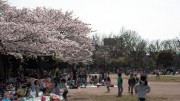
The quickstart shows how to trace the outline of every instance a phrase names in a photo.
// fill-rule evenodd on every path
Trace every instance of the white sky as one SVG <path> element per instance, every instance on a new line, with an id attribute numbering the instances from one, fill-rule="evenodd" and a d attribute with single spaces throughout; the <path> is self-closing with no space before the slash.
<path id="1" fill-rule="evenodd" d="M 111 33 L 117 34 L 124 26 L 127 29 L 135 30 L 142 38 L 150 40 L 161 39 L 159 40 L 171 39 L 180 36 L 180 0 L 8 0 L 8 1 L 11 5 L 16 6 L 19 8 L 25 7 L 32 8 L 45 6 L 45 7 L 57 9 L 62 9 L 63 11 L 70 10 L 68 11 L 73 11 L 75 16 L 80 18 L 83 22 L 89 23 L 93 29 L 93 30 L 97 30 L 97 33 L 104 33 L 107 35 Z"/>

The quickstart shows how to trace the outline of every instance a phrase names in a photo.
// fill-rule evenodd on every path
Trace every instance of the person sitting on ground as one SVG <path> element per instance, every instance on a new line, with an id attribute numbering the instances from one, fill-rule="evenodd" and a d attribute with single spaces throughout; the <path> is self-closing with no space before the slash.
<path id="1" fill-rule="evenodd" d="M 61 94 L 60 89 L 60 88 L 57 82 L 55 80 L 53 87 L 53 91 L 52 89 L 53 94 L 59 95 L 60 97 L 60 92 Z"/>
<path id="2" fill-rule="evenodd" d="M 45 81 L 46 93 L 50 93 L 51 91 L 50 92 L 51 88 L 51 80 L 52 79 L 48 78 L 48 75 L 45 79 Z"/>
<path id="3" fill-rule="evenodd" d="M 45 94 L 46 92 L 46 80 L 44 78 L 40 83 L 40 91 L 44 92 L 42 93 Z"/>

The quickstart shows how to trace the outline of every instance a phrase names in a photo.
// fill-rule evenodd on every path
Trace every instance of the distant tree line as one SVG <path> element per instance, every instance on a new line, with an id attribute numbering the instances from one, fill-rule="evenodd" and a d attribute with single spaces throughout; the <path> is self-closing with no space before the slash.
<path id="1" fill-rule="evenodd" d="M 174 67 L 180 68 L 180 37 L 175 38 L 170 40 L 161 40 L 163 41 L 158 40 L 150 41 L 150 42 L 141 38 L 135 31 L 122 29 L 119 34 L 112 34 L 108 36 L 98 36 L 98 34 L 93 35 L 93 40 L 96 50 L 92 53 L 94 53 L 93 58 L 93 65 L 99 67 L 105 68 L 108 69 L 112 69 L 112 67 L 122 67 L 143 68 L 168 68 L 173 66 Z"/>

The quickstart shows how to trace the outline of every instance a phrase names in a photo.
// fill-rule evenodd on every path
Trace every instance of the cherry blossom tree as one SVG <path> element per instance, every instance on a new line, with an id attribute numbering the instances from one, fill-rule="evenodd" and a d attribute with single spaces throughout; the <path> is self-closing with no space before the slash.
<path id="1" fill-rule="evenodd" d="M 63 13 L 61 10 L 57 10 L 44 8 L 38 8 L 31 10 L 26 8 L 20 9 L 10 6 L 4 2 L 5 1 L 0 0 L 0 11 L 2 12 L 0 17 L 0 46 L 1 51 L 7 54 L 11 54 L 20 56 L 24 55 L 28 56 L 49 55 L 53 55 L 57 58 L 61 59 L 61 60 L 70 62 L 85 61 L 91 61 L 92 51 L 94 48 L 92 44 L 92 40 L 88 37 L 88 34 L 92 31 L 90 27 L 89 29 L 89 24 L 84 23 L 77 18 L 73 18 L 73 12 L 67 12 Z"/>

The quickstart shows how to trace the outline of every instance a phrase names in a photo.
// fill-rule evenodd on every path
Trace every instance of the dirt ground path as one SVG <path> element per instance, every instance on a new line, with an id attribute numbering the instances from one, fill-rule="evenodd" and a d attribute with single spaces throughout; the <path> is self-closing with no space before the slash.
<path id="1" fill-rule="evenodd" d="M 180 83 L 176 82 L 150 82 L 151 90 L 151 92 L 146 96 L 153 97 L 160 97 L 168 99 L 165 101 L 180 101 Z M 70 89 L 69 92 L 69 96 L 72 97 L 77 95 L 75 94 L 94 95 L 117 95 L 117 88 L 115 87 L 110 87 L 111 91 L 110 93 L 106 93 L 107 90 L 106 87 L 98 87 L 100 88 L 95 87 L 93 88 L 86 88 Z M 123 79 L 123 89 L 124 87 L 123 95 L 129 95 L 128 90 L 128 81 L 127 79 Z M 115 75 L 111 75 L 112 81 L 112 83 L 116 85 L 117 80 L 117 76 Z M 80 100 L 78 101 L 82 101 L 84 100 Z"/>

